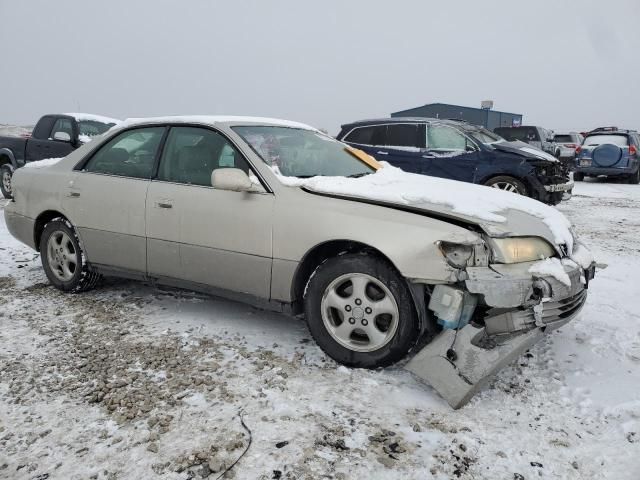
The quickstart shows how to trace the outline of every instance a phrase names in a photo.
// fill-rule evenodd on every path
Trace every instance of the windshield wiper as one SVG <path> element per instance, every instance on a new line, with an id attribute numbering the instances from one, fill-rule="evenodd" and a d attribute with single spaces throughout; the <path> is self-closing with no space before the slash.
<path id="1" fill-rule="evenodd" d="M 363 172 L 359 173 L 353 174 L 347 176 L 347 178 L 359 178 L 368 175 L 369 175 L 373 172 Z"/>

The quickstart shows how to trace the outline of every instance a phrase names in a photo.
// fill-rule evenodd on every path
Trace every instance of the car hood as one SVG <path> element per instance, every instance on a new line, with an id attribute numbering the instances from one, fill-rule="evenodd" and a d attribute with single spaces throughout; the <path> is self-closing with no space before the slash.
<path id="1" fill-rule="evenodd" d="M 530 160 L 546 160 L 550 162 L 556 163 L 559 161 L 554 157 L 522 141 L 514 141 L 512 142 L 500 142 L 491 144 L 492 147 L 499 151 L 516 154 Z"/>
<path id="2" fill-rule="evenodd" d="M 573 237 L 568 219 L 556 209 L 530 198 L 493 188 L 462 182 L 408 173 L 381 161 L 383 167 L 375 173 L 359 178 L 331 177 L 315 177 L 307 179 L 300 179 L 289 177 L 278 177 L 286 185 L 300 187 L 309 192 L 411 211 L 415 213 L 480 227 L 488 235 L 494 237 L 519 236 L 536 236 L 544 238 L 559 250 L 561 244 L 570 252 L 573 246 Z"/>

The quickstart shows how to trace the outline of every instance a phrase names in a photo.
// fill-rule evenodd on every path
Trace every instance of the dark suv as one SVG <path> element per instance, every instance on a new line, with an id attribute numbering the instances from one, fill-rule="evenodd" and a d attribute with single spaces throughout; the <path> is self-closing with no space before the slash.
<path id="1" fill-rule="evenodd" d="M 462 121 L 421 118 L 395 118 L 360 121 L 343 125 L 338 139 L 357 148 L 362 149 L 379 160 L 383 160 L 408 172 L 428 175 L 490 186 L 529 196 L 549 204 L 558 204 L 562 199 L 564 193 L 573 187 L 557 159 L 522 142 L 508 142 L 482 127 L 474 126 Z"/>
<path id="2" fill-rule="evenodd" d="M 576 149 L 576 162 L 574 174 L 574 180 L 582 180 L 586 176 L 598 176 L 605 175 L 609 177 L 616 177 L 626 179 L 628 183 L 636 184 L 640 183 L 640 161 L 637 153 L 640 148 L 640 135 L 635 131 L 618 129 L 614 127 L 603 127 L 587 133 L 581 146 Z"/>

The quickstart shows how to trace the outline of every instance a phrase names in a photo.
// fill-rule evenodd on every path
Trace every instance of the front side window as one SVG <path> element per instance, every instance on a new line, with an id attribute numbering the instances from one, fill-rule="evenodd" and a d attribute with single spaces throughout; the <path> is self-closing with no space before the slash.
<path id="1" fill-rule="evenodd" d="M 317 131 L 295 128 L 272 126 L 238 126 L 232 128 L 276 174 L 293 177 L 305 178 L 317 176 L 341 176 L 354 177 L 376 172 L 374 168 L 361 160 L 351 147 Z"/>
<path id="2" fill-rule="evenodd" d="M 429 150 L 442 151 L 454 151 L 459 150 L 463 151 L 466 149 L 467 141 L 466 137 L 456 130 L 446 126 L 434 125 L 430 125 L 427 130 L 427 147 Z"/>
<path id="3" fill-rule="evenodd" d="M 212 186 L 211 177 L 214 170 L 221 168 L 239 168 L 249 174 L 249 166 L 247 162 L 234 146 L 220 133 L 205 128 L 191 127 L 173 127 L 170 132 L 165 145 L 159 167 L 157 178 L 159 180 L 203 186 Z"/>
<path id="4" fill-rule="evenodd" d="M 52 129 L 51 134 L 51 138 L 54 138 L 55 134 L 60 132 L 67 133 L 70 139 L 73 138 L 73 129 L 72 120 L 65 118 L 60 118 L 56 120 L 56 121 Z"/>
<path id="5" fill-rule="evenodd" d="M 130 130 L 122 133 L 111 140 L 94 155 L 85 166 L 84 171 L 137 178 L 151 178 L 156 156 L 164 131 L 164 127 L 152 127 Z"/>

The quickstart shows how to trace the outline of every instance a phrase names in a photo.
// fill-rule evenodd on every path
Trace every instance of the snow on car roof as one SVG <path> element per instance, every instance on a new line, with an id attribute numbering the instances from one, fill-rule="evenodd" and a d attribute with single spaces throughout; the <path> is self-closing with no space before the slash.
<path id="1" fill-rule="evenodd" d="M 218 123 L 248 123 L 267 124 L 271 125 L 310 130 L 318 130 L 313 127 L 299 122 L 265 117 L 213 115 L 187 115 L 183 116 L 167 116 L 143 118 L 128 118 L 119 124 L 118 128 L 128 127 L 132 125 L 150 123 L 196 123 L 210 125 L 214 125 Z"/>
<path id="2" fill-rule="evenodd" d="M 78 121 L 93 121 L 106 124 L 118 124 L 122 122 L 120 120 L 108 117 L 97 115 L 85 113 L 67 113 L 63 114 L 73 117 Z"/>

